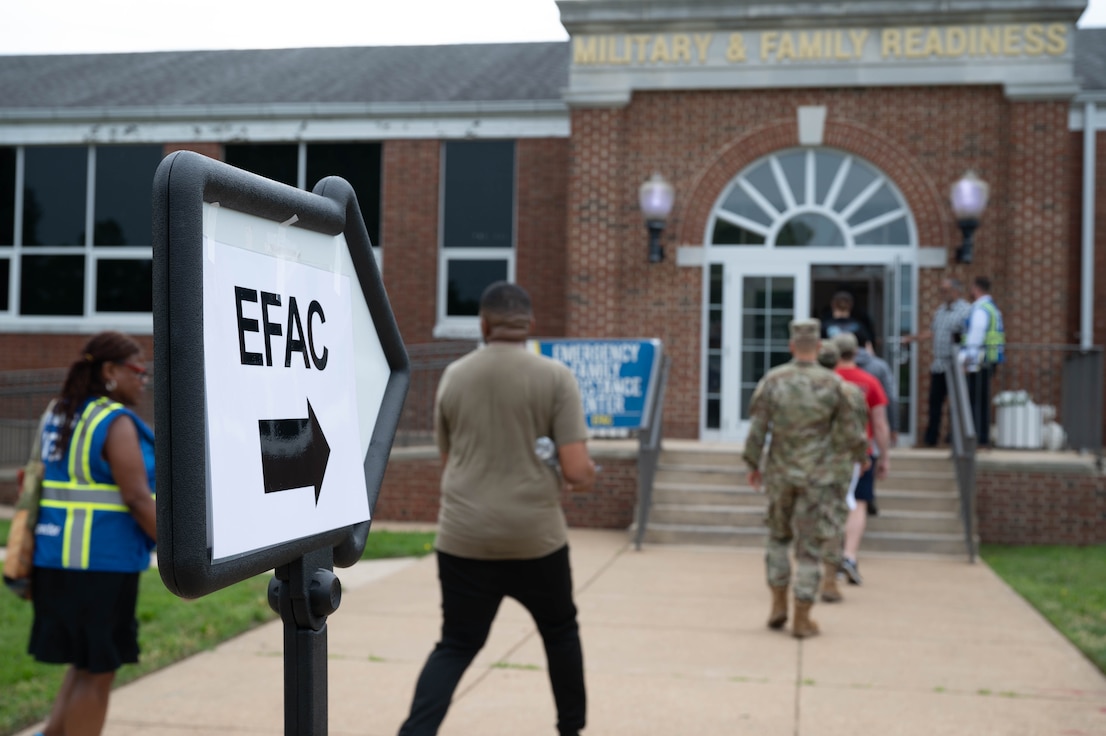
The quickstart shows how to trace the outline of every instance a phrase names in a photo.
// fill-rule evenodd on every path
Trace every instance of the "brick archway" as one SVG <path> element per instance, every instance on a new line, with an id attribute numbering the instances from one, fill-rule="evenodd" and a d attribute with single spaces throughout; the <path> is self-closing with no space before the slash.
<path id="1" fill-rule="evenodd" d="M 943 198 L 931 178 L 898 146 L 876 131 L 850 121 L 830 119 L 826 121 L 822 146 L 836 149 L 864 158 L 890 178 L 907 202 L 915 221 L 919 245 L 934 245 L 946 242 L 949 230 L 953 224 Z M 768 124 L 736 139 L 722 151 L 692 184 L 687 200 L 689 204 L 684 216 L 679 218 L 678 243 L 699 244 L 704 242 L 704 235 L 718 197 L 740 172 L 759 159 L 776 151 L 799 146 L 797 125 L 793 119 Z"/>

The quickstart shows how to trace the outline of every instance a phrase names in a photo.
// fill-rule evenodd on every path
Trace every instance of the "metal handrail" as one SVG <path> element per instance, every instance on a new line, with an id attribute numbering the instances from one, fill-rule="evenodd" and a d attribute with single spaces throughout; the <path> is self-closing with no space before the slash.
<path id="1" fill-rule="evenodd" d="M 949 410 L 952 433 L 953 457 L 960 502 L 960 510 L 969 562 L 974 563 L 976 556 L 975 523 L 976 467 L 977 436 L 968 393 L 965 362 L 958 357 L 952 363 L 952 367 L 945 372 L 945 379 L 948 383 Z"/>
<path id="2" fill-rule="evenodd" d="M 639 432 L 638 475 L 638 516 L 635 540 L 635 549 L 640 551 L 648 522 L 652 501 L 654 480 L 661 450 L 662 438 L 663 408 L 671 361 L 668 355 L 663 354 L 659 379 L 655 400 L 652 404 L 648 426 Z"/>

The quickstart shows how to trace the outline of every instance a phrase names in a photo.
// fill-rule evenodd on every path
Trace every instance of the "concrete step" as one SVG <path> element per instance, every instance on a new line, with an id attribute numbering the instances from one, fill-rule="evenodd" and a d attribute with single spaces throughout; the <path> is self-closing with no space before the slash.
<path id="1" fill-rule="evenodd" d="M 714 545 L 745 547 L 763 547 L 767 540 L 767 533 L 763 527 L 725 526 L 721 525 L 711 526 L 688 524 L 655 524 L 651 522 L 648 527 L 643 542 L 653 544 Z M 865 552 L 959 556 L 967 554 L 966 544 L 963 534 L 927 534 L 869 531 L 865 535 L 861 550 L 861 557 Z M 632 539 L 636 530 L 630 529 Z"/>
<path id="2" fill-rule="evenodd" d="M 745 483 L 747 474 L 745 469 L 734 468 L 728 469 L 720 466 L 690 465 L 686 466 L 674 465 L 658 465 L 654 483 L 677 484 L 736 485 Z"/>
<path id="3" fill-rule="evenodd" d="M 692 526 L 705 527 L 764 528 L 765 504 L 738 505 L 734 504 L 654 504 L 650 514 L 649 526 L 658 525 Z M 958 513 L 943 511 L 909 511 L 881 508 L 880 513 L 868 520 L 867 529 L 869 533 L 874 532 L 932 534 L 962 534 L 962 525 Z"/>

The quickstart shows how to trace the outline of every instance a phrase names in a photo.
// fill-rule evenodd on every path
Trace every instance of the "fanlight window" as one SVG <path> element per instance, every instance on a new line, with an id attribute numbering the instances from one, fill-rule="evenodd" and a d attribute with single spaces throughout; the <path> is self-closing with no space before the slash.
<path id="1" fill-rule="evenodd" d="M 714 211 L 710 242 L 716 246 L 740 246 L 765 245 L 777 248 L 822 247 L 909 246 L 913 241 L 913 222 L 905 201 L 893 183 L 869 164 L 853 156 L 827 149 L 796 149 L 771 155 L 750 166 L 731 183 Z"/>

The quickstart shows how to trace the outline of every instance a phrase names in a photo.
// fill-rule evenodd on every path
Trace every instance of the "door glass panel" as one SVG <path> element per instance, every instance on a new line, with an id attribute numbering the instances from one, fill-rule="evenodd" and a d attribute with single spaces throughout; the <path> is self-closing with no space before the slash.
<path id="1" fill-rule="evenodd" d="M 769 326 L 769 334 L 765 335 L 763 329 L 743 332 L 741 346 L 742 364 L 740 394 L 742 419 L 748 419 L 749 400 L 757 384 L 770 367 L 787 362 L 790 358 L 788 347 L 789 323 L 795 318 L 794 309 L 795 277 L 750 277 L 743 279 L 743 325 L 754 325 Z"/>

